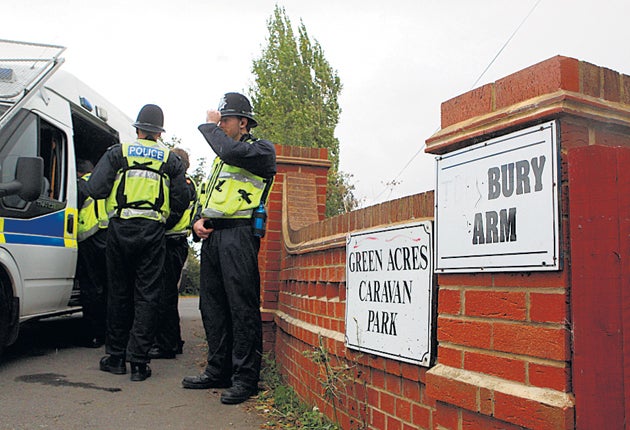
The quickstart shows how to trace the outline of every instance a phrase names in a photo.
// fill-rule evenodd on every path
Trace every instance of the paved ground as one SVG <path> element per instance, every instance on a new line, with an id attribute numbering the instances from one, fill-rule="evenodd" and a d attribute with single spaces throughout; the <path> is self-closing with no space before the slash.
<path id="1" fill-rule="evenodd" d="M 185 351 L 174 360 L 152 360 L 153 376 L 143 382 L 131 382 L 128 375 L 114 375 L 98 370 L 98 363 L 104 352 L 104 348 L 90 349 L 76 346 L 75 334 L 81 322 L 80 318 L 61 318 L 36 323 L 25 327 L 18 342 L 7 350 L 0 363 L 0 429 L 65 429 L 240 429 L 245 430 L 261 428 L 264 419 L 251 410 L 256 401 L 251 400 L 241 405 L 231 406 L 220 404 L 220 390 L 188 390 L 181 387 L 182 376 L 197 374 L 203 370 L 205 353 L 204 336 L 196 298 L 184 298 L 179 300 Z"/>

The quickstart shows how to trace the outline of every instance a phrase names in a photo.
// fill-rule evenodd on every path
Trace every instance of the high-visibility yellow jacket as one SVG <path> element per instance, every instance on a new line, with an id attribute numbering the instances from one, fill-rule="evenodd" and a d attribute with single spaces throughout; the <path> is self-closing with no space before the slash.
<path id="1" fill-rule="evenodd" d="M 202 192 L 203 204 L 201 214 L 203 218 L 217 218 L 228 219 L 251 218 L 253 209 L 259 206 L 264 195 L 267 184 L 272 179 L 266 179 L 241 168 L 227 164 L 218 157 L 214 161 L 207 187 Z"/>
<path id="2" fill-rule="evenodd" d="M 191 199 L 189 205 L 180 219 L 175 226 L 166 232 L 166 235 L 189 234 L 191 229 L 191 224 L 196 206 L 197 200 L 197 187 L 192 178 L 187 176 L 186 179 L 187 184 L 195 190 L 195 192 L 191 194 Z"/>
<path id="3" fill-rule="evenodd" d="M 104 199 L 96 200 L 89 196 L 85 200 L 79 211 L 78 218 L 78 241 L 82 241 L 90 237 L 101 229 L 107 229 L 109 220 L 107 213 Z M 80 178 L 80 180 L 88 181 L 91 173 L 87 173 Z"/>
<path id="4" fill-rule="evenodd" d="M 122 143 L 122 154 L 126 164 L 117 174 L 112 191 L 107 200 L 107 210 L 110 217 L 119 217 L 123 219 L 136 218 L 143 218 L 155 220 L 164 223 L 170 214 L 169 201 L 169 177 L 162 171 L 169 155 L 169 150 L 160 144 L 150 140 L 139 139 L 136 143 Z"/>

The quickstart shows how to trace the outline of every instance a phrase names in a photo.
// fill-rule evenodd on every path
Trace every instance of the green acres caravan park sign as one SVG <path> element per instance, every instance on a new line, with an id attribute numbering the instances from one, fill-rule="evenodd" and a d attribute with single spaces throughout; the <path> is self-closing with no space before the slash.
<path id="1" fill-rule="evenodd" d="M 433 303 L 433 252 L 432 221 L 422 222 L 376 230 L 353 233 L 348 236 L 346 251 L 346 283 L 347 287 L 346 304 L 346 345 L 350 348 L 429 367 L 432 359 Z"/>

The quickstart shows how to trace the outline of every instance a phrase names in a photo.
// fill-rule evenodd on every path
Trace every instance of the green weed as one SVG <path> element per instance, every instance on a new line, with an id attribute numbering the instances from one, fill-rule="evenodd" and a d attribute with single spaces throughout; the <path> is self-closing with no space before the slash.
<path id="1" fill-rule="evenodd" d="M 263 354 L 263 365 L 261 369 L 261 379 L 260 384 L 264 390 L 258 395 L 258 404 L 255 408 L 267 419 L 262 428 L 272 430 L 295 430 L 299 429 L 312 430 L 340 430 L 339 426 L 330 421 L 317 407 L 310 407 L 301 401 L 293 389 L 285 383 L 276 363 L 271 354 Z"/>

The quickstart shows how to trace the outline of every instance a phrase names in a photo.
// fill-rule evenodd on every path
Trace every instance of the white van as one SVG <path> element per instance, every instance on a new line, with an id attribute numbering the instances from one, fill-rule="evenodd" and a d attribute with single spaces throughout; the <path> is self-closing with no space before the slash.
<path id="1" fill-rule="evenodd" d="M 57 69 L 64 63 L 60 55 L 66 48 L 58 46 L 0 40 L 0 351 L 17 339 L 20 323 L 29 319 L 46 317 L 79 311 L 78 290 L 74 280 L 77 261 L 77 190 L 76 159 L 88 159 L 95 165 L 108 147 L 119 142 L 136 140 L 131 119 L 73 76 Z M 39 192 L 28 191 L 29 181 L 36 182 Z"/>

